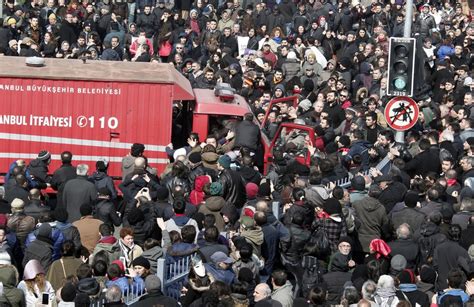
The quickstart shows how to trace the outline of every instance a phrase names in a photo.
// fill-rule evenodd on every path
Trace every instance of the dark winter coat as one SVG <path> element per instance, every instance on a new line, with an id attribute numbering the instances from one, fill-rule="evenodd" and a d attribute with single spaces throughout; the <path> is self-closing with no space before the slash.
<path id="1" fill-rule="evenodd" d="M 200 246 L 199 251 L 203 258 L 203 262 L 207 263 L 211 263 L 211 257 L 214 253 L 219 251 L 223 252 L 227 255 L 229 254 L 229 250 L 227 246 L 221 244 L 209 242 L 205 242 L 203 246 Z"/>
<path id="2" fill-rule="evenodd" d="M 122 222 L 122 221 L 118 214 L 117 213 L 114 203 L 106 199 L 99 199 L 95 205 L 95 209 L 94 218 L 98 219 L 107 224 L 115 226 L 120 226 Z"/>
<path id="3" fill-rule="evenodd" d="M 353 206 L 356 216 L 360 223 L 355 224 L 360 226 L 357 229 L 360 242 L 364 252 L 370 252 L 369 246 L 371 241 L 377 238 L 381 238 L 389 222 L 387 216 L 385 209 L 379 201 L 372 197 L 368 196 L 362 200 L 354 202 Z"/>
<path id="4" fill-rule="evenodd" d="M 22 264 L 23 264 L 23 268 L 30 260 L 34 259 L 38 260 L 46 273 L 53 261 L 53 248 L 51 240 L 52 239 L 39 237 L 35 240 L 26 248 Z"/>
<path id="5" fill-rule="evenodd" d="M 430 172 L 435 172 L 433 173 L 439 174 L 441 170 L 441 167 L 439 155 L 439 151 L 430 149 L 422 152 L 417 155 L 410 161 L 405 164 L 404 170 L 409 174 L 416 175 L 420 175 L 424 177 Z"/>
<path id="6" fill-rule="evenodd" d="M 235 207 L 240 208 L 245 204 L 246 200 L 246 195 L 245 184 L 242 177 L 235 171 L 229 169 L 225 169 L 221 171 L 219 177 L 219 181 L 222 185 L 223 189 L 223 196 L 226 202 L 233 204 Z"/>
<path id="7" fill-rule="evenodd" d="M 29 173 L 34 179 L 37 185 L 37 188 L 42 189 L 48 188 L 47 187 L 47 183 L 51 183 L 51 178 L 48 174 L 48 165 L 42 160 L 36 159 L 32 161 L 31 161 L 28 167 Z"/>
<path id="8" fill-rule="evenodd" d="M 245 147 L 253 151 L 257 150 L 260 139 L 260 129 L 257 125 L 250 121 L 244 120 L 237 124 L 235 128 L 235 147 Z"/>
<path id="9" fill-rule="evenodd" d="M 16 184 L 10 185 L 7 189 L 6 187 L 5 196 L 5 200 L 10 204 L 16 198 L 23 200 L 26 204 L 28 201 L 29 194 L 28 190 L 22 187 L 15 183 Z"/>
<path id="10" fill-rule="evenodd" d="M 222 197 L 218 196 L 211 196 L 205 200 L 205 203 L 199 207 L 198 212 L 199 212 L 205 215 L 210 214 L 214 215 L 216 219 L 216 221 L 215 225 L 218 229 L 220 233 L 221 232 L 224 231 L 224 227 L 225 223 L 223 218 L 220 212 L 222 208 L 223 208 L 225 204 L 225 200 Z"/>
<path id="11" fill-rule="evenodd" d="M 24 213 L 29 216 L 34 217 L 36 222 L 37 222 L 40 217 L 45 214 L 51 211 L 50 207 L 44 205 L 41 201 L 36 199 L 31 199 L 33 200 L 28 201 L 25 206 L 24 209 Z"/>
<path id="12" fill-rule="evenodd" d="M 415 269 L 418 263 L 419 259 L 419 247 L 417 243 L 410 239 L 398 239 L 388 243 L 391 249 L 391 255 L 392 257 L 398 254 L 404 256 L 407 261 L 407 269 Z"/>
<path id="13" fill-rule="evenodd" d="M 294 224 L 290 224 L 288 228 L 290 235 L 289 237 L 285 238 L 280 241 L 281 255 L 285 262 L 289 262 L 290 264 L 297 265 L 301 262 L 302 254 L 303 249 L 305 245 L 309 240 L 311 236 L 311 232 L 305 229 L 298 225 Z"/>
<path id="14" fill-rule="evenodd" d="M 394 181 L 385 189 L 382 192 L 378 199 L 384 206 L 385 208 L 387 213 L 391 211 L 395 204 L 404 200 L 405 192 L 406 194 L 407 189 L 404 184 L 400 182 Z"/>
<path id="15" fill-rule="evenodd" d="M 433 264 L 438 273 L 438 289 L 446 289 L 448 285 L 447 286 L 447 282 L 448 272 L 452 269 L 458 267 L 458 258 L 464 258 L 469 261 L 470 259 L 468 252 L 463 248 L 455 241 L 448 240 L 443 243 L 439 244 L 434 251 Z"/>
<path id="16" fill-rule="evenodd" d="M 401 224 L 406 223 L 410 226 L 412 233 L 415 233 L 420 227 L 422 223 L 426 218 L 425 214 L 414 208 L 405 207 L 402 210 L 392 213 L 391 219 L 393 230 L 396 230 Z"/>
<path id="17" fill-rule="evenodd" d="M 429 298 L 427 294 L 417 289 L 417 285 L 415 284 L 400 284 L 399 287 L 400 291 L 404 293 L 402 294 L 407 297 L 412 306 L 430 307 L 430 302 Z"/>
<path id="18" fill-rule="evenodd" d="M 87 177 L 79 176 L 76 178 L 68 181 L 64 187 L 63 196 L 63 204 L 68 212 L 69 214 L 68 218 L 68 222 L 74 222 L 80 219 L 81 216 L 80 211 L 80 207 L 84 204 L 92 204 L 96 200 L 97 196 L 97 191 L 95 187 L 92 183 L 87 180 Z"/>
<path id="19" fill-rule="evenodd" d="M 147 294 L 140 298 L 140 300 L 132 305 L 134 307 L 160 306 L 180 307 L 178 306 L 180 306 L 175 299 L 172 298 L 168 296 L 163 295 L 163 293 L 159 290 L 155 290 L 153 291 L 148 291 Z"/>
<path id="20" fill-rule="evenodd" d="M 56 224 L 56 228 L 62 232 L 65 241 L 69 240 L 73 241 L 75 246 L 76 250 L 80 249 L 82 245 L 79 230 L 73 225 L 69 223 L 65 223 L 57 222 Z"/>
<path id="21" fill-rule="evenodd" d="M 117 192 L 112 178 L 105 173 L 104 172 L 96 171 L 89 178 L 90 181 L 93 182 L 97 190 L 104 187 L 108 189 L 111 194 L 111 199 L 116 199 L 117 197 Z"/>
<path id="22" fill-rule="evenodd" d="M 70 164 L 63 164 L 61 167 L 54 172 L 51 181 L 51 186 L 54 190 L 58 191 L 57 198 L 58 202 L 61 203 L 62 201 L 62 193 L 64 189 L 66 182 L 77 177 L 76 172 L 76 168 Z"/>

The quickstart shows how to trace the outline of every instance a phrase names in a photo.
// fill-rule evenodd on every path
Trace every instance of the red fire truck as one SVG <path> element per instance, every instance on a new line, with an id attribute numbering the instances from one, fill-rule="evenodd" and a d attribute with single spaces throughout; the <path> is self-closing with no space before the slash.
<path id="1" fill-rule="evenodd" d="M 212 90 L 192 89 L 189 81 L 170 65 L 164 64 L 92 61 L 45 59 L 44 65 L 39 67 L 26 66 L 24 58 L 0 57 L 0 158 L 0 172 L 6 172 L 10 163 L 16 159 L 23 159 L 28 162 L 36 157 L 38 152 L 45 149 L 52 153 L 51 171 L 60 166 L 60 153 L 66 149 L 72 152 L 75 163 L 87 163 L 93 170 L 96 161 L 100 158 L 106 158 L 110 162 L 109 175 L 120 178 L 122 157 L 128 154 L 132 144 L 136 142 L 145 144 L 147 157 L 150 165 L 161 170 L 169 161 L 164 147 L 171 142 L 173 123 L 173 106 L 180 104 L 181 110 L 186 109 L 190 123 L 187 130 L 181 127 L 184 141 L 190 131 L 196 131 L 203 141 L 207 135 L 212 122 L 217 118 L 240 117 L 251 110 L 245 99 L 238 95 L 221 97 Z M 271 161 L 271 147 L 274 143 L 262 133 L 262 143 L 264 163 Z M 314 132 L 308 130 L 309 134 L 314 138 Z M 312 130 L 303 126 L 295 128 Z"/>

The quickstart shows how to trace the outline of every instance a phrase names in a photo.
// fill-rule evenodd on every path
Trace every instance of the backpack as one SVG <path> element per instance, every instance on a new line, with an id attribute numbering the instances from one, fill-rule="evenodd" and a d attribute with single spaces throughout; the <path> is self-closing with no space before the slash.
<path id="1" fill-rule="evenodd" d="M 322 277 L 324 273 L 321 270 L 318 259 L 313 256 L 303 256 L 301 264 L 304 270 L 301 281 L 302 285 L 301 289 L 303 297 L 307 297 L 311 289 L 318 285 L 323 283 Z"/>
<path id="2" fill-rule="evenodd" d="M 326 221 L 327 220 L 323 219 L 323 224 L 318 227 L 318 228 L 311 236 L 309 240 L 306 244 L 312 245 L 315 247 L 314 249 L 317 254 L 318 257 L 323 258 L 331 254 L 331 244 L 326 231 Z"/>

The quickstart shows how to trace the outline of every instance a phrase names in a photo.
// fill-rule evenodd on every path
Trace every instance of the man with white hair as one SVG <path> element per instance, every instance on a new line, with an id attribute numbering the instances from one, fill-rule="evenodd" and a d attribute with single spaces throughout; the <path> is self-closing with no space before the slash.
<path id="1" fill-rule="evenodd" d="M 63 192 L 63 204 L 69 215 L 68 222 L 73 223 L 81 218 L 80 209 L 81 205 L 86 204 L 92 204 L 96 200 L 97 196 L 97 191 L 93 183 L 89 182 L 87 177 L 89 168 L 87 164 L 78 164 L 76 170 L 77 178 L 70 180 L 65 184 Z"/>
<path id="2" fill-rule="evenodd" d="M 412 240 L 412 232 L 408 223 L 403 223 L 398 227 L 396 231 L 397 239 L 392 242 L 388 243 L 392 251 L 392 255 L 396 255 L 399 254 L 405 257 L 407 264 L 407 269 L 414 269 L 419 260 L 420 255 L 419 252 L 419 247 L 417 243 Z"/>
<path id="3" fill-rule="evenodd" d="M 399 303 L 399 299 L 396 294 L 397 290 L 394 283 L 394 279 L 389 275 L 382 275 L 379 279 L 377 285 L 377 289 L 374 296 L 374 300 L 379 306 L 394 307 Z"/>

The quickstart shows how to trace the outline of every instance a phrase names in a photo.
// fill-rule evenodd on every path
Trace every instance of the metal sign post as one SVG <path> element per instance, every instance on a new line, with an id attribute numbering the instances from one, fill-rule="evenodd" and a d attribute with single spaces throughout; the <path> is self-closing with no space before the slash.
<path id="1" fill-rule="evenodd" d="M 413 17 L 413 0 L 407 0 L 406 3 L 406 11 L 404 29 L 404 36 L 405 38 L 409 38 L 411 37 L 411 33 Z M 405 136 L 403 131 L 396 131 L 395 136 L 395 142 L 400 144 L 404 144 L 405 141 L 404 136 Z"/>

